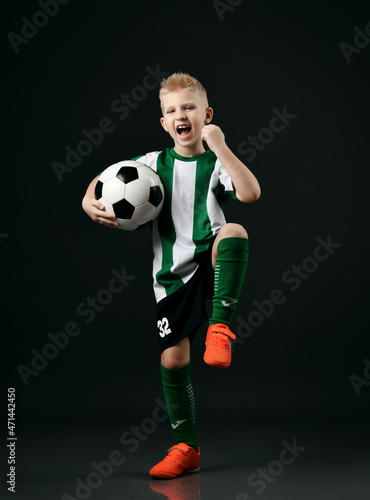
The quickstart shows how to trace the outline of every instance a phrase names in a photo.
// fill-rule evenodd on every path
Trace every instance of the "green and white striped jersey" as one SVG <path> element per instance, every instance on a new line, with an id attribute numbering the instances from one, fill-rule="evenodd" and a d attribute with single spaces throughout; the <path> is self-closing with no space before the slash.
<path id="1" fill-rule="evenodd" d="M 134 159 L 145 164 L 157 172 L 162 181 L 165 191 L 165 201 L 159 217 L 153 222 L 153 250 L 154 254 L 153 267 L 154 294 L 157 302 L 174 292 L 189 280 L 197 269 L 200 257 L 208 248 L 213 236 L 217 233 L 225 222 L 222 204 L 228 197 L 235 197 L 231 179 L 227 171 L 213 152 L 209 151 L 197 156 L 189 158 L 178 155 L 173 148 L 168 148 L 160 152 L 152 152 Z"/>

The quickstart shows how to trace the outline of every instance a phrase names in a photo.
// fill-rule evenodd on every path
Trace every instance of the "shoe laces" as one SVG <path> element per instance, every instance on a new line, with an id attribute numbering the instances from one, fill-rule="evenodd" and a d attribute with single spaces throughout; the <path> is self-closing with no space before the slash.
<path id="1" fill-rule="evenodd" d="M 213 346 L 224 349 L 228 350 L 230 345 L 230 340 L 228 336 L 224 334 L 216 332 L 215 331 L 214 337 L 213 335 L 212 342 Z"/>
<path id="2" fill-rule="evenodd" d="M 167 451 L 169 452 L 166 458 L 167 461 L 177 462 L 181 457 L 187 453 L 183 450 L 179 448 L 173 448 L 175 447 L 171 448 Z"/>
<path id="3" fill-rule="evenodd" d="M 212 343 L 215 347 L 219 347 L 223 349 L 227 349 L 227 351 L 230 347 L 230 343 L 231 339 L 235 339 L 236 338 L 235 334 L 232 333 L 230 329 L 223 325 L 218 326 L 217 324 L 213 329 Z"/>

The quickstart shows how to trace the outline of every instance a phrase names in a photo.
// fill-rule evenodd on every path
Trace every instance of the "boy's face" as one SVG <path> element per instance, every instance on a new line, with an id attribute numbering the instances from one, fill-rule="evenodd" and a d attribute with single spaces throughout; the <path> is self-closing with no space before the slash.
<path id="1" fill-rule="evenodd" d="M 170 135 L 174 141 L 175 145 L 175 151 L 182 156 L 194 156 L 205 152 L 202 142 L 201 135 L 202 128 L 211 121 L 213 114 L 212 108 L 208 107 L 205 99 L 200 93 L 185 89 L 170 92 L 162 96 L 162 101 L 161 105 L 163 115 L 160 120 L 163 127 Z"/>

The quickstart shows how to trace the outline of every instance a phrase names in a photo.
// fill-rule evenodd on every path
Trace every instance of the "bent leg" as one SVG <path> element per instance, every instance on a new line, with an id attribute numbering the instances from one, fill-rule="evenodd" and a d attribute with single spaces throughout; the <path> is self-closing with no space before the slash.
<path id="1" fill-rule="evenodd" d="M 212 263 L 215 270 L 215 277 L 212 315 L 209 324 L 223 323 L 229 327 L 240 295 L 248 264 L 249 248 L 249 244 L 248 235 L 245 229 L 239 224 L 225 224 L 218 233 L 212 248 Z"/>
<path id="2" fill-rule="evenodd" d="M 232 223 L 228 223 L 222 226 L 214 242 L 212 250 L 212 265 L 215 270 L 216 259 L 218 254 L 218 246 L 221 240 L 227 238 L 234 237 L 238 237 L 248 239 L 248 235 L 246 230 L 239 224 Z"/>

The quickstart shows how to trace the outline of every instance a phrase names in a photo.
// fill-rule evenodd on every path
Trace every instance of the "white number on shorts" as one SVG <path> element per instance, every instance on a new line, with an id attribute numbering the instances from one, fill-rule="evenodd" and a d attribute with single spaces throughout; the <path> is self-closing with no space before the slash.
<path id="1" fill-rule="evenodd" d="M 159 329 L 159 335 L 163 338 L 167 335 L 171 333 L 171 329 L 169 327 L 169 322 L 167 318 L 165 317 L 161 319 L 163 320 L 158 320 L 157 325 Z"/>

